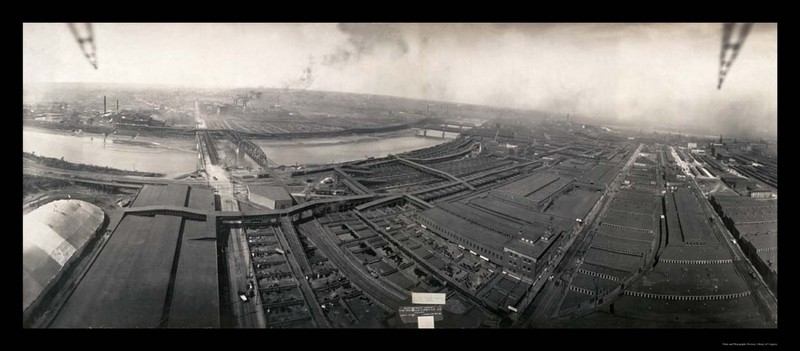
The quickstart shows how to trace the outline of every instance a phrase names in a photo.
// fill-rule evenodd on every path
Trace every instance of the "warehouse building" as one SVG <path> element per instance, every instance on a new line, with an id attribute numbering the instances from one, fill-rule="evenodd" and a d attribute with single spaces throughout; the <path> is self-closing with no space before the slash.
<path id="1" fill-rule="evenodd" d="M 559 176 L 559 175 L 547 172 L 543 172 L 534 174 L 498 188 L 491 193 L 495 196 L 506 198 L 508 201 L 528 203 L 536 210 L 543 210 L 559 196 L 570 191 L 575 185 L 575 180 Z"/>
<path id="2" fill-rule="evenodd" d="M 188 207 L 203 211 L 214 211 L 213 193 L 209 190 L 180 185 L 160 186 L 146 185 L 137 196 L 130 210 L 124 214 L 106 243 L 49 326 L 55 328 L 218 328 L 220 323 L 219 285 L 216 224 L 199 219 L 197 215 L 180 214 L 174 207 Z"/>
<path id="3" fill-rule="evenodd" d="M 257 204 L 262 205 L 274 210 L 287 208 L 293 206 L 293 199 L 287 190 L 280 186 L 250 185 L 248 187 L 248 200 Z"/>
<path id="4" fill-rule="evenodd" d="M 471 200 L 467 203 L 447 203 L 423 212 L 418 219 L 427 229 L 453 242 L 466 248 L 483 259 L 494 263 L 503 267 L 503 272 L 515 278 L 531 283 L 539 276 L 550 261 L 555 258 L 559 246 L 574 222 L 535 211 L 523 204 L 516 204 L 491 196 Z"/>
<path id="5" fill-rule="evenodd" d="M 603 164 L 598 164 L 590 170 L 585 173 L 579 178 L 576 181 L 576 185 L 584 188 L 596 190 L 604 190 L 619 173 L 619 167 L 615 165 Z"/>
<path id="6" fill-rule="evenodd" d="M 742 250 L 770 288 L 777 295 L 777 268 L 778 264 L 777 257 L 778 252 L 777 225 L 777 202 L 773 200 L 767 200 L 736 196 L 715 196 L 710 198 L 710 202 L 722 218 L 725 225 L 737 240 Z"/>
<path id="7" fill-rule="evenodd" d="M 87 202 L 76 200 L 57 200 L 42 206 L 31 212 L 23 217 L 23 313 L 26 317 L 39 304 L 40 300 L 63 274 L 67 268 L 73 264 L 91 240 L 103 226 L 105 215 L 100 208 Z"/>

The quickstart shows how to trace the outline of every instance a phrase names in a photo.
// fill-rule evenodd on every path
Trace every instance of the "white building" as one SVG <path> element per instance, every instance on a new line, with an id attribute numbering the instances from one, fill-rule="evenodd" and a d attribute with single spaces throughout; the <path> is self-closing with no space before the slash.
<path id="1" fill-rule="evenodd" d="M 250 185 L 248 188 L 248 200 L 257 204 L 265 206 L 271 209 L 282 209 L 290 207 L 293 205 L 293 199 L 288 191 L 284 188 L 280 186 L 254 185 Z"/>

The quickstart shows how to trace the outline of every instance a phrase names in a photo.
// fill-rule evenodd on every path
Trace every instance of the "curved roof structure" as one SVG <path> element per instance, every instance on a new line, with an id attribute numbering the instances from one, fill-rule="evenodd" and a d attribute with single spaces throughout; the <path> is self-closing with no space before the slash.
<path id="1" fill-rule="evenodd" d="M 76 200 L 57 200 L 42 206 L 23 217 L 23 312 L 37 298 L 72 256 L 75 252 L 79 251 L 102 224 L 104 219 L 104 213 L 100 208 L 87 202 Z"/>

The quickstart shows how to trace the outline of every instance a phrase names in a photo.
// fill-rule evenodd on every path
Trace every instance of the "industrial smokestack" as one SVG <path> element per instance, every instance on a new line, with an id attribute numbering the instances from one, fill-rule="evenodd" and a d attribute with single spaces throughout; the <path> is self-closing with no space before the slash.
<path id="1" fill-rule="evenodd" d="M 103 98 L 104 110 L 104 115 L 107 111 L 106 106 L 106 97 L 104 94 Z"/>
<path id="2" fill-rule="evenodd" d="M 119 102 L 120 101 L 116 100 L 116 110 L 118 113 L 119 109 Z"/>

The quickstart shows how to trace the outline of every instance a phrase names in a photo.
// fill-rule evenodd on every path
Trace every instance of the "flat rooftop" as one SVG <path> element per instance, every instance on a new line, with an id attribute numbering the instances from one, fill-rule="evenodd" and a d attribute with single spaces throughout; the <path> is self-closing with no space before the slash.
<path id="1" fill-rule="evenodd" d="M 185 220 L 180 217 L 157 215 L 153 217 L 126 215 L 119 224 L 107 243 L 54 320 L 50 327 L 59 328 L 142 328 L 165 327 L 219 327 L 218 278 L 215 233 L 209 233 L 206 222 Z"/>
<path id="2" fill-rule="evenodd" d="M 760 233 L 775 233 L 777 236 L 778 225 L 777 227 L 777 222 L 769 222 L 765 223 L 740 224 L 736 224 L 736 229 L 740 235 L 744 235 Z"/>
<path id="3" fill-rule="evenodd" d="M 219 327 L 220 320 L 219 307 L 216 241 L 214 237 L 209 235 L 206 223 L 201 221 L 185 220 L 180 251 L 168 319 L 168 327 L 175 328 L 198 328 Z"/>
<path id="4" fill-rule="evenodd" d="M 715 201 L 722 205 L 723 204 L 727 206 L 734 207 L 762 207 L 777 206 L 777 201 L 774 199 L 758 199 L 747 197 L 738 196 L 732 195 L 723 195 L 721 196 L 714 196 Z"/>
<path id="5" fill-rule="evenodd" d="M 458 235 L 462 236 L 472 241 L 486 246 L 497 252 L 502 252 L 505 243 L 511 239 L 502 235 L 476 225 L 453 214 L 447 212 L 437 207 L 424 211 L 421 215 L 442 226 L 447 228 Z"/>
<path id="6" fill-rule="evenodd" d="M 679 227 L 685 242 L 701 241 L 711 244 L 719 243 L 712 234 L 712 230 L 694 194 L 685 188 L 680 188 L 671 194 L 674 200 L 667 204 L 667 211 L 677 211 L 678 222 L 670 223 L 668 216 L 668 225 L 671 231 L 675 228 Z"/>
<path id="7" fill-rule="evenodd" d="M 535 202 L 539 202 L 544 200 L 554 194 L 560 191 L 566 186 L 574 180 L 562 178 L 558 178 L 556 181 L 552 182 L 525 197 Z"/>
<path id="8" fill-rule="evenodd" d="M 482 198 L 475 198 L 470 200 L 469 204 L 486 212 L 515 219 L 517 221 L 530 224 L 541 224 L 550 222 L 551 217 L 554 226 L 562 230 L 566 230 L 570 228 L 575 224 L 574 219 L 571 220 L 554 214 L 540 212 L 505 200 L 501 198 L 497 198 L 490 195 Z"/>
<path id="9" fill-rule="evenodd" d="M 538 240 L 534 243 L 527 243 L 517 239 L 513 239 L 507 242 L 505 246 L 510 249 L 537 259 L 538 261 L 543 254 L 551 246 L 554 244 L 561 234 L 561 232 L 557 231 L 546 240 Z"/>
<path id="10" fill-rule="evenodd" d="M 605 186 L 617 175 L 618 167 L 614 165 L 603 164 L 599 164 L 594 167 L 590 170 L 583 174 L 577 181 L 583 183 L 589 184 L 593 184 Z"/>
<path id="11" fill-rule="evenodd" d="M 741 225 L 754 223 L 767 222 L 771 222 L 775 226 L 777 226 L 777 213 L 762 213 L 758 214 L 754 213 L 750 214 L 746 213 L 726 213 L 726 216 L 730 218 L 734 223 L 737 227 Z"/>
<path id="12" fill-rule="evenodd" d="M 760 222 L 773 222 L 767 225 L 777 231 L 777 201 L 773 199 L 771 200 L 764 200 L 738 196 L 714 196 L 713 201 L 718 205 L 722 212 L 722 215 L 731 219 L 737 227 L 738 230 L 740 226 L 751 224 L 762 224 Z M 765 229 L 768 231 L 773 229 Z"/>
<path id="13" fill-rule="evenodd" d="M 259 195 L 277 201 L 281 200 L 285 200 L 292 201 L 293 199 L 289 193 L 286 189 L 280 186 L 262 185 L 249 185 L 248 188 L 251 193 Z"/>
<path id="14" fill-rule="evenodd" d="M 421 213 L 425 217 L 456 234 L 464 237 L 476 243 L 501 253 L 506 247 L 531 257 L 538 258 L 556 239 L 559 233 L 570 228 L 571 221 L 551 216 L 530 210 L 516 208 L 518 215 L 527 214 L 524 221 L 513 220 L 506 217 L 504 212 L 485 211 L 485 209 L 460 203 L 454 204 L 444 204 Z M 514 208 L 512 204 L 505 204 L 501 201 L 489 198 L 475 200 L 483 203 L 497 201 L 497 205 Z M 553 217 L 553 230 L 547 240 L 541 240 L 547 232 L 549 217 Z M 529 242 L 522 242 L 523 238 Z"/>
<path id="15" fill-rule="evenodd" d="M 178 240 L 181 218 L 170 216 L 155 216 L 155 218 L 132 216 L 125 216 L 97 258 L 56 317 L 51 326 L 56 328 L 89 327 L 130 327 L 149 328 L 161 326 L 172 266 Z"/>
<path id="16" fill-rule="evenodd" d="M 682 246 L 670 245 L 664 249 L 660 257 L 661 259 L 684 260 L 719 260 L 732 259 L 730 254 L 723 246 Z"/>
<path id="17" fill-rule="evenodd" d="M 205 189 L 193 187 L 189 188 L 189 196 L 188 207 L 193 209 L 209 211 L 215 211 L 215 200 L 213 191 L 209 189 Z"/>
<path id="18" fill-rule="evenodd" d="M 741 236 L 740 239 L 748 242 L 752 244 L 755 248 L 759 250 L 770 249 L 777 249 L 778 243 L 777 233 L 755 233 Z"/>
<path id="19" fill-rule="evenodd" d="M 555 181 L 561 178 L 558 175 L 550 173 L 536 173 L 516 181 L 498 188 L 497 190 L 503 191 L 522 196 L 527 196 Z"/>
<path id="20" fill-rule="evenodd" d="M 143 207 L 157 205 L 186 206 L 187 202 L 187 193 L 189 190 L 189 186 L 182 184 L 171 184 L 166 186 L 160 185 L 144 185 L 130 207 Z"/>
<path id="21" fill-rule="evenodd" d="M 447 203 L 439 205 L 439 207 L 448 212 L 456 214 L 460 217 L 469 219 L 508 235 L 516 235 L 522 228 L 521 223 L 507 219 L 501 218 L 464 204 L 458 203 Z"/>

